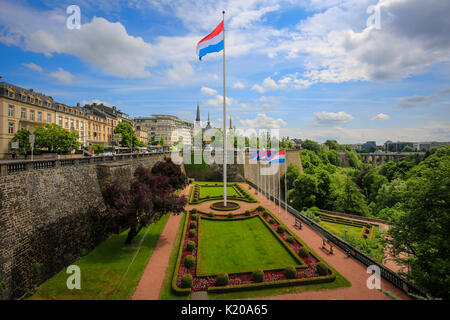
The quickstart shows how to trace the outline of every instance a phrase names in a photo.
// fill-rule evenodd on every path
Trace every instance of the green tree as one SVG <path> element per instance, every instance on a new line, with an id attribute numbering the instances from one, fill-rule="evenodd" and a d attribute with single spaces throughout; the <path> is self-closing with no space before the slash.
<path id="1" fill-rule="evenodd" d="M 312 175 L 308 174 L 301 174 L 294 182 L 294 187 L 289 193 L 289 199 L 291 199 L 293 206 L 299 210 L 303 210 L 315 206 L 316 198 L 318 191 L 318 182 L 316 177 Z"/>
<path id="2" fill-rule="evenodd" d="M 19 151 L 22 152 L 27 151 L 31 151 L 31 147 L 29 142 L 29 138 L 30 132 L 27 130 L 22 129 L 18 131 L 17 131 L 14 136 L 12 140 L 12 142 L 19 142 Z"/>
<path id="3" fill-rule="evenodd" d="M 304 149 L 312 151 L 316 153 L 317 155 L 320 151 L 321 147 L 317 142 L 310 140 L 306 140 L 302 142 L 301 147 Z"/>
<path id="4" fill-rule="evenodd" d="M 126 146 L 131 148 L 134 146 L 139 146 L 140 144 L 138 139 L 133 128 L 130 124 L 125 122 L 122 122 L 118 124 L 114 130 L 114 133 L 121 134 L 122 136 L 121 142 L 120 142 L 122 146 Z"/>
<path id="5" fill-rule="evenodd" d="M 297 166 L 293 164 L 289 164 L 286 174 L 283 174 L 281 178 L 282 185 L 284 185 L 284 180 L 286 175 L 287 177 L 287 189 L 289 190 L 293 188 L 294 186 L 294 181 L 301 175 L 300 168 Z"/>
<path id="6" fill-rule="evenodd" d="M 333 202 L 334 209 L 338 211 L 353 214 L 365 216 L 369 215 L 369 209 L 367 205 L 367 201 L 356 184 L 353 181 L 350 176 L 338 173 L 339 174 L 334 175 L 331 184 L 331 190 Z"/>
<path id="7" fill-rule="evenodd" d="M 78 141 L 78 134 L 75 132 L 66 130 L 60 126 L 55 124 L 47 124 L 43 127 L 37 127 L 35 133 L 36 137 L 35 148 L 40 149 L 46 149 L 50 152 L 65 153 L 75 149 L 79 149 L 80 145 Z"/>
<path id="8" fill-rule="evenodd" d="M 440 159 L 436 166 L 424 169 L 419 176 L 408 179 L 404 200 L 401 205 L 402 213 L 394 216 L 390 221 L 391 226 L 388 232 L 390 236 L 387 240 L 397 261 L 409 266 L 410 272 L 406 276 L 412 281 L 426 290 L 433 296 L 446 299 L 450 299 L 450 243 L 447 238 L 450 228 L 450 156 L 445 156 Z"/>
<path id="9" fill-rule="evenodd" d="M 371 202 L 375 201 L 378 191 L 383 185 L 388 183 L 388 182 L 387 178 L 379 174 L 378 175 L 375 171 L 371 171 L 363 177 L 361 183 L 363 185 L 361 185 L 363 192 L 367 198 L 369 202 Z"/>
<path id="10" fill-rule="evenodd" d="M 330 150 L 336 150 L 336 151 L 340 149 L 340 147 L 337 141 L 335 140 L 327 140 L 324 144 L 328 146 Z"/>
<path id="11" fill-rule="evenodd" d="M 400 151 L 403 152 L 414 152 L 414 150 L 411 146 L 407 145 Z"/>

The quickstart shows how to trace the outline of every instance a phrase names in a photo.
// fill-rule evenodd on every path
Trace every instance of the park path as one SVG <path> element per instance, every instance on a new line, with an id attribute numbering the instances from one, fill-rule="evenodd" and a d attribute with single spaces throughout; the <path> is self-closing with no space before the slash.
<path id="1" fill-rule="evenodd" d="M 132 297 L 132 300 L 158 300 L 168 266 L 173 245 L 174 245 L 179 227 L 182 215 L 179 215 L 171 215 L 168 220 L 151 256 L 147 264 L 136 289 Z M 186 187 L 180 194 L 188 196 L 189 187 Z"/>

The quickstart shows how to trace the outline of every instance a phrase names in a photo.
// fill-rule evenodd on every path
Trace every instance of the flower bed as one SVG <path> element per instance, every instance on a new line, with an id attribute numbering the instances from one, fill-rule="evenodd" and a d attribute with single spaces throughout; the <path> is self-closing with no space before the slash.
<path id="1" fill-rule="evenodd" d="M 227 215 L 221 216 L 208 217 L 208 213 L 195 211 L 198 228 L 188 229 L 191 224 L 192 212 L 188 212 L 188 216 L 185 222 L 184 231 L 180 248 L 179 255 L 173 278 L 172 286 L 176 294 L 188 294 L 193 291 L 226 292 L 257 289 L 310 284 L 316 283 L 333 282 L 336 276 L 333 271 L 328 267 L 328 275 L 320 277 L 316 270 L 317 263 L 322 262 L 313 252 L 309 247 L 274 216 L 271 212 L 266 209 L 267 215 L 263 215 L 264 210 L 259 210 L 257 208 L 250 211 L 250 216 L 244 212 L 239 214 L 235 214 L 229 217 Z M 246 270 L 229 274 L 229 283 L 225 286 L 216 286 L 216 275 L 207 274 L 203 276 L 197 276 L 198 243 L 200 224 L 201 219 L 210 220 L 222 220 L 233 221 L 254 218 L 261 219 L 274 236 L 299 263 L 295 265 L 296 273 L 295 278 L 291 279 L 286 278 L 284 269 L 280 269 L 264 270 L 264 281 L 256 283 L 252 279 L 252 271 Z M 191 274 L 193 278 L 192 288 L 184 289 L 181 288 L 181 279 L 185 273 Z M 191 254 L 195 259 L 195 265 L 189 268 L 184 265 L 185 257 Z M 309 253 L 308 257 L 302 259 L 298 254 L 300 248 L 305 248 Z M 191 251 L 186 250 L 189 241 L 195 242 L 195 248 Z M 284 227 L 284 232 L 277 233 L 278 226 Z M 292 237 L 291 242 L 286 241 L 287 237 Z M 189 236 L 189 230 L 195 230 L 191 233 L 192 237 Z"/>

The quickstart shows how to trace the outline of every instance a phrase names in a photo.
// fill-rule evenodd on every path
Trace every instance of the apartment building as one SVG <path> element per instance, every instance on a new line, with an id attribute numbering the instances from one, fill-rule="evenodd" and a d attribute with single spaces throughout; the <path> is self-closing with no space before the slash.
<path id="1" fill-rule="evenodd" d="M 192 121 L 185 120 L 173 115 L 164 115 L 156 114 L 149 117 L 140 117 L 134 119 L 135 123 L 143 129 L 147 129 L 148 133 L 148 139 L 152 141 L 152 138 L 157 141 L 164 140 L 164 144 L 171 146 L 177 143 L 188 145 L 192 144 L 192 137 L 194 125 Z"/>

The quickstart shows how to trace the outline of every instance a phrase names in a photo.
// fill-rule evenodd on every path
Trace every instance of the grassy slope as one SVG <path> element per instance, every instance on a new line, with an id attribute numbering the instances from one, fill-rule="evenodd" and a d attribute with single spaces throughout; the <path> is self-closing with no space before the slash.
<path id="1" fill-rule="evenodd" d="M 338 235 L 346 233 L 345 232 L 345 230 L 348 230 L 348 234 L 358 238 L 361 234 L 362 228 L 358 227 L 345 225 L 337 223 L 333 223 L 321 221 L 320 224 L 321 225 L 333 233 Z"/>
<path id="2" fill-rule="evenodd" d="M 80 266 L 81 272 L 81 290 L 67 290 L 66 281 L 69 275 L 65 273 L 65 269 L 41 285 L 31 299 L 51 299 L 64 300 L 68 299 L 83 300 L 106 299 L 110 300 L 115 299 L 130 299 L 138 283 L 140 278 L 169 217 L 169 215 L 165 215 L 160 221 L 142 230 L 134 240 L 133 244 L 129 246 L 124 245 L 128 230 L 119 235 L 113 235 L 102 243 L 86 256 L 81 258 L 72 264 Z M 123 279 L 122 278 L 139 247 L 140 242 L 147 230 L 149 230 L 133 263 Z"/>

